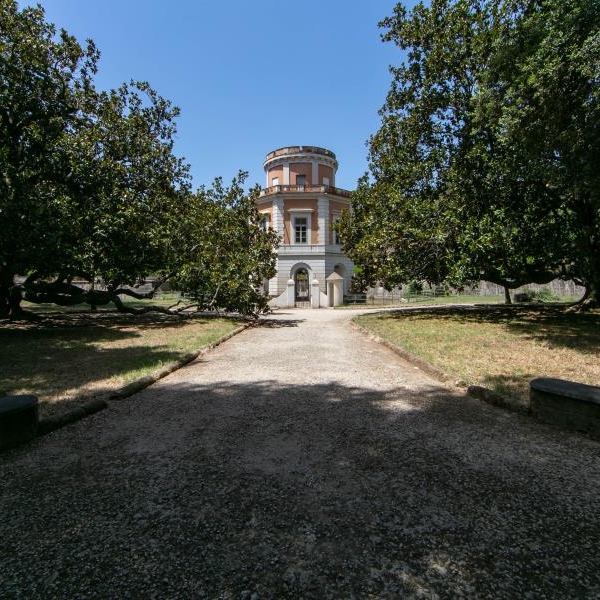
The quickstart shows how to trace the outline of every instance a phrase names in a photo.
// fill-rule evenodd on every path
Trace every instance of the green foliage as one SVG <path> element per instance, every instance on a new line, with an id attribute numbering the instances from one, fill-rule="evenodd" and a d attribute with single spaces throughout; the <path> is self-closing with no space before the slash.
<path id="1" fill-rule="evenodd" d="M 173 276 L 202 306 L 252 314 L 267 308 L 259 290 L 263 278 L 272 276 L 276 235 L 260 231 L 254 201 L 256 193 L 244 194 L 241 175 L 226 189 L 218 179 L 213 187 L 191 195 L 188 166 L 172 153 L 178 111 L 145 82 L 132 82 L 106 92 L 96 90 L 92 81 L 99 55 L 91 41 L 84 50 L 73 37 L 45 22 L 42 8 L 19 9 L 13 0 L 0 0 L 0 255 L 0 316 L 19 314 L 22 297 L 32 302 L 50 302 L 67 306 L 85 302 L 93 306 L 115 303 L 121 311 L 147 312 L 122 302 L 119 296 L 125 294 L 140 299 L 152 297 L 155 290 L 142 294 L 131 288 L 151 274 L 158 276 L 157 285 Z M 28 275 L 24 285 L 15 285 L 16 275 Z M 75 279 L 86 282 L 85 287 L 73 283 Z"/>
<path id="2" fill-rule="evenodd" d="M 65 154 L 66 136 L 79 117 L 81 96 L 91 87 L 91 76 L 95 73 L 98 54 L 92 43 L 83 49 L 75 39 L 62 30 L 57 37 L 54 26 L 45 23 L 42 8 L 27 8 L 20 12 L 13 0 L 0 0 L 0 232 L 0 314 L 8 310 L 8 291 L 16 273 L 25 274 L 35 268 L 48 273 L 58 268 L 68 242 L 64 235 L 72 214 L 66 185 L 69 173 L 68 158 Z"/>
<path id="3" fill-rule="evenodd" d="M 560 300 L 559 296 L 554 295 L 550 289 L 546 288 L 542 288 L 539 290 L 533 290 L 528 292 L 529 296 L 533 302 L 556 302 Z"/>
<path id="4" fill-rule="evenodd" d="M 274 250 L 278 242 L 278 235 L 272 230 L 263 230 L 260 225 L 260 218 L 255 202 L 260 190 L 256 188 L 247 193 L 242 189 L 247 173 L 240 172 L 229 187 L 224 187 L 221 179 L 217 178 L 210 188 L 201 188 L 190 200 L 181 237 L 183 244 L 178 253 L 182 260 L 177 279 L 178 286 L 203 308 L 210 309 L 220 308 L 249 315 L 267 311 L 268 296 L 262 291 L 264 281 L 274 276 L 276 256 Z"/>
<path id="5" fill-rule="evenodd" d="M 407 286 L 407 290 L 406 290 L 408 294 L 417 294 L 423 291 L 423 286 L 421 282 L 415 281 L 411 281 Z"/>
<path id="6" fill-rule="evenodd" d="M 370 141 L 370 167 L 372 179 L 362 178 L 355 198 L 354 213 L 343 220 L 340 234 L 350 256 L 363 267 L 368 279 L 395 285 L 412 279 L 456 283 L 483 278 L 511 288 L 530 282 L 544 283 L 557 276 L 574 276 L 589 284 L 600 275 L 598 178 L 599 134 L 598 73 L 600 6 L 597 0 L 553 0 L 535 3 L 523 0 L 433 0 L 428 7 L 421 2 L 409 13 L 401 3 L 381 25 L 387 30 L 382 37 L 408 53 L 404 63 L 392 70 L 393 81 L 382 111 L 382 126 Z"/>

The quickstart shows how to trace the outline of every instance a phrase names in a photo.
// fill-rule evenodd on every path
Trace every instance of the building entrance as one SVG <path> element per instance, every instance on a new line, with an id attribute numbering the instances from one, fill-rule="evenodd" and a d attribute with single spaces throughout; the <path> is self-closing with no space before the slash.
<path id="1" fill-rule="evenodd" d="M 295 288 L 295 302 L 309 302 L 310 298 L 309 277 L 307 269 L 302 268 L 297 270 L 294 276 Z"/>

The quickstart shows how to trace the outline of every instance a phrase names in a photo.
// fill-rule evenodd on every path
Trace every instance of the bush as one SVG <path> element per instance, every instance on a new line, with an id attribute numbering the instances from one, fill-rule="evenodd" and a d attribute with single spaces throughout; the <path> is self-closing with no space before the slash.
<path id="1" fill-rule="evenodd" d="M 530 291 L 529 294 L 531 301 L 544 302 L 552 302 L 557 301 L 560 299 L 552 293 L 550 289 L 544 288 L 537 291 Z"/>
<path id="2" fill-rule="evenodd" d="M 415 281 L 413 281 L 408 284 L 406 292 L 410 295 L 413 295 L 421 293 L 423 289 L 423 286 L 421 282 Z"/>

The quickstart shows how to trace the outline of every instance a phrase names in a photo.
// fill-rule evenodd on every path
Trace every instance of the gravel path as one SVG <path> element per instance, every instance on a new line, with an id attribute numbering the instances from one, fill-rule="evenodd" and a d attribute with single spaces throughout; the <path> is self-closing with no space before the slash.
<path id="1" fill-rule="evenodd" d="M 296 310 L 268 319 L 263 327 L 249 329 L 189 366 L 127 400 L 112 404 L 108 410 L 0 456 L 0 598 L 213 598 L 254 600 L 272 598 L 600 598 L 600 518 L 600 444 L 578 435 L 564 433 L 486 405 L 443 387 L 348 325 L 352 311 Z"/>

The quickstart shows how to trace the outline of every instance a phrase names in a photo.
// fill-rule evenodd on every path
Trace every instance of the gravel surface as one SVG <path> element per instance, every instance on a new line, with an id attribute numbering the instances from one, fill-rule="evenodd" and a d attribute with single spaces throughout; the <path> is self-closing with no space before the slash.
<path id="1" fill-rule="evenodd" d="M 328 598 L 600 598 L 600 520 L 600 444 L 578 435 L 560 432 L 526 418 L 496 409 L 437 383 L 346 323 L 355 311 L 295 310 L 275 315 L 137 395 L 111 405 L 109 409 L 0 456 L 0 598 L 219 598 L 223 599 Z"/>

